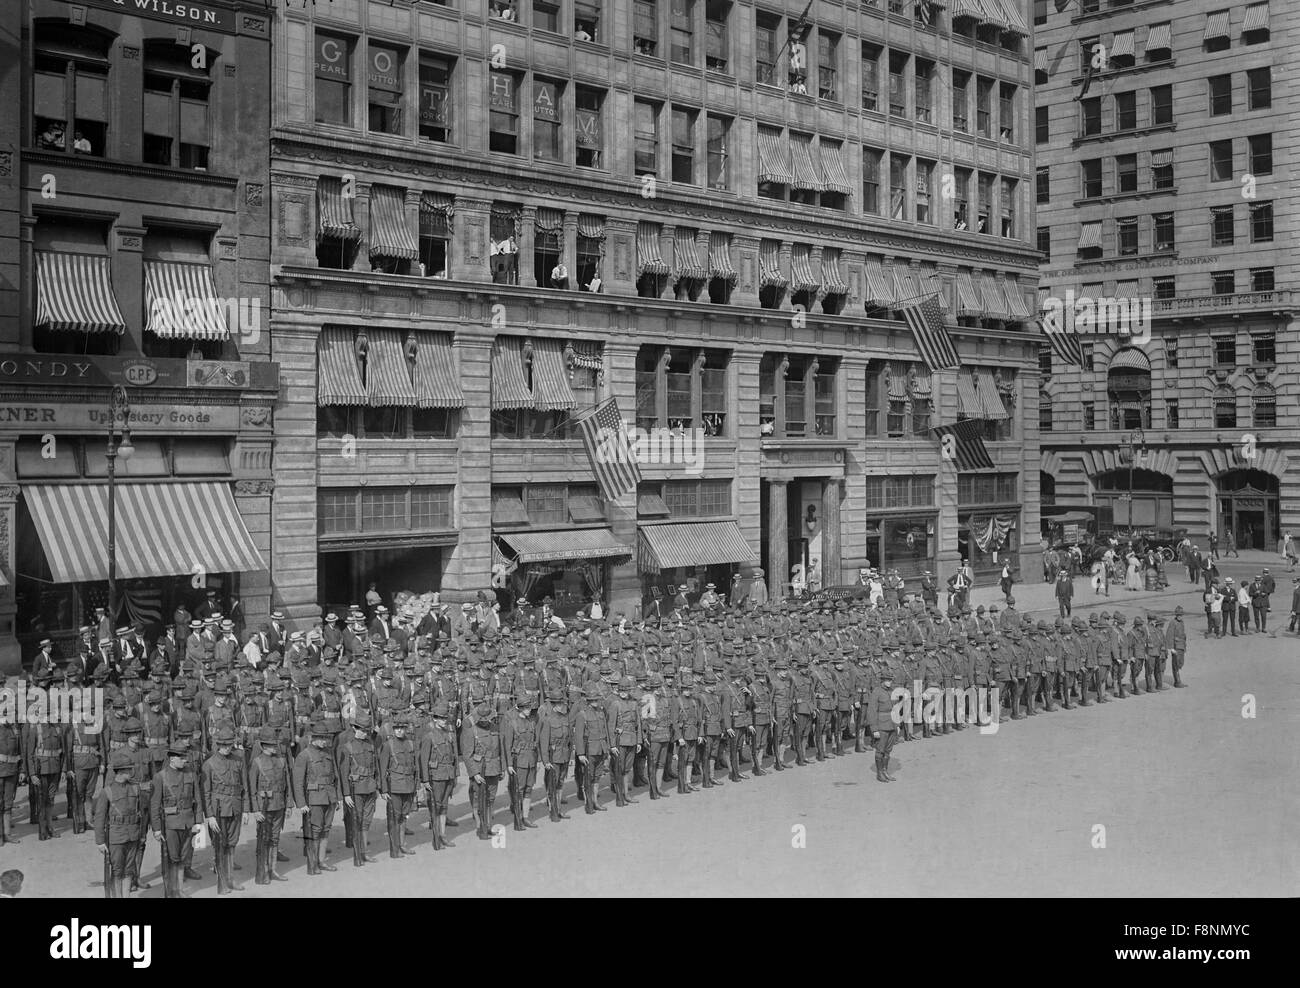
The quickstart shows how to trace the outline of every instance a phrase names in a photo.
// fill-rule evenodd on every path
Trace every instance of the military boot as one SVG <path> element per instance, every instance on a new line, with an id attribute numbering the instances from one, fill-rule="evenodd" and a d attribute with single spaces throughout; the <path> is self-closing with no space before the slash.
<path id="1" fill-rule="evenodd" d="M 326 872 L 334 872 L 338 870 L 336 866 L 334 866 L 325 860 L 325 841 L 319 840 L 315 842 L 318 865 L 318 870 Z"/>
<path id="2" fill-rule="evenodd" d="M 522 813 L 521 798 L 517 792 L 513 791 L 510 794 L 511 813 L 513 820 L 513 828 L 515 832 L 520 832 L 526 829 L 523 825 L 522 818 Z"/>
<path id="3" fill-rule="evenodd" d="M 306 857 L 307 869 L 308 876 L 316 876 L 320 874 L 319 859 L 315 840 L 304 839 L 304 845 Z"/>
<path id="4" fill-rule="evenodd" d="M 279 843 L 274 843 L 270 845 L 268 853 L 268 866 L 269 876 L 272 881 L 287 881 L 288 879 L 278 873 L 275 866 L 276 862 L 282 858 L 279 852 Z M 288 860 L 286 856 L 283 860 Z"/>
<path id="5" fill-rule="evenodd" d="M 446 838 L 446 829 L 449 822 L 446 815 L 444 814 L 439 816 L 439 835 L 440 848 L 453 848 L 455 845 Z"/>
<path id="6" fill-rule="evenodd" d="M 897 781 L 889 772 L 889 766 L 891 755 L 887 753 L 884 756 L 884 774 L 887 781 L 892 782 Z"/>

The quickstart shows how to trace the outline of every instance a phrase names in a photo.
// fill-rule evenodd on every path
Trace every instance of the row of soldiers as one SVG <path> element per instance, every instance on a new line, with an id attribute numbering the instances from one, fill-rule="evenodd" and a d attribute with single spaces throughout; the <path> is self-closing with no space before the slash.
<path id="1" fill-rule="evenodd" d="M 1178 687 L 1186 643 L 1180 607 L 1170 622 L 1105 614 L 1048 624 L 1008 609 L 944 614 L 916 603 L 883 609 L 842 600 L 813 608 L 772 605 L 628 627 L 596 620 L 571 629 L 512 631 L 451 643 L 445 635 L 396 638 L 371 630 L 364 653 L 325 646 L 319 664 L 270 652 L 257 663 L 196 649 L 174 679 L 129 660 L 115 677 L 106 663 L 93 678 L 111 694 L 112 708 L 97 735 L 82 725 L 0 724 L 0 791 L 11 836 L 13 792 L 25 777 L 41 840 L 53 837 L 53 801 L 65 774 L 74 832 L 93 826 L 104 848 L 110 892 L 129 876 L 136 890 L 148 831 L 160 838 L 166 894 L 180 894 L 182 878 L 194 880 L 192 839 L 206 825 L 214 845 L 219 892 L 235 889 L 233 853 L 246 813 L 257 820 L 257 881 L 277 881 L 284 818 L 293 806 L 301 810 L 308 875 L 330 870 L 324 844 L 339 805 L 356 867 L 372 860 L 366 845 L 379 793 L 385 796 L 390 856 L 410 854 L 408 818 L 424 798 L 435 851 L 447 847 L 448 805 L 463 765 L 478 838 L 489 840 L 499 783 L 505 777 L 515 829 L 532 828 L 531 801 L 540 770 L 551 820 L 563 820 L 564 789 L 570 766 L 587 813 L 600 812 L 599 787 L 606 778 L 618 807 L 629 804 L 629 779 L 658 800 L 673 780 L 681 794 L 716 785 L 715 768 L 742 782 L 742 764 L 763 776 L 769 756 L 776 771 L 833 755 L 875 745 L 877 780 L 888 782 L 891 744 L 965 728 L 971 711 L 943 709 L 936 720 L 912 710 L 898 716 L 895 690 L 997 688 L 1011 720 L 1089 700 L 1162 689 L 1166 661 L 1171 660 Z M 68 683 L 79 684 L 78 668 L 69 666 Z"/>

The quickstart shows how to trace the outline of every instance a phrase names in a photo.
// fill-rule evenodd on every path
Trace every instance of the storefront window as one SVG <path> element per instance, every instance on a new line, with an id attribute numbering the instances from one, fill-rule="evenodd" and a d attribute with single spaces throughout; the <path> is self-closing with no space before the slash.
<path id="1" fill-rule="evenodd" d="M 927 514 L 867 518 L 866 554 L 872 565 L 882 570 L 897 569 L 904 579 L 921 576 L 925 570 L 933 570 L 935 557 L 935 515 Z"/>

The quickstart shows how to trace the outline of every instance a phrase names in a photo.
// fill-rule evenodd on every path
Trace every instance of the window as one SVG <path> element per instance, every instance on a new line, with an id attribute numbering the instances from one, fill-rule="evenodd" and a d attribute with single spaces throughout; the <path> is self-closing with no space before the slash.
<path id="1" fill-rule="evenodd" d="M 1153 214 L 1153 244 L 1155 252 L 1160 253 L 1175 251 L 1175 236 L 1173 214 L 1168 213 Z"/>
<path id="2" fill-rule="evenodd" d="M 450 101 L 453 66 L 453 59 L 421 52 L 420 59 L 420 104 L 419 135 L 421 139 L 446 144 L 452 142 L 451 108 L 454 102 Z"/>
<path id="3" fill-rule="evenodd" d="M 634 175 L 656 175 L 658 163 L 658 105 L 637 99 L 634 104 Z"/>
<path id="4" fill-rule="evenodd" d="M 1209 143 L 1210 165 L 1210 181 L 1231 181 L 1233 177 L 1233 142 L 1229 140 L 1215 141 Z"/>
<path id="5" fill-rule="evenodd" d="M 600 0 L 575 0 L 574 7 L 574 40 L 585 42 L 600 42 L 599 24 L 601 14 Z"/>
<path id="6" fill-rule="evenodd" d="M 1044 378 L 1051 378 L 1053 369 L 1052 351 L 1049 345 L 1043 345 L 1039 347 L 1038 359 L 1040 376 Z"/>
<path id="7" fill-rule="evenodd" d="M 1040 396 L 1038 412 L 1038 420 L 1040 432 L 1049 432 L 1053 431 L 1053 410 L 1050 397 L 1044 392 L 1040 392 Z"/>
<path id="8" fill-rule="evenodd" d="M 693 184 L 695 180 L 694 171 L 694 129 L 697 111 L 673 107 L 672 112 L 672 151 L 671 180 L 676 183 Z"/>
<path id="9" fill-rule="evenodd" d="M 1117 241 L 1118 253 L 1123 256 L 1135 256 L 1139 253 L 1138 234 L 1138 221 L 1136 217 L 1128 217 L 1117 219 Z"/>
<path id="10" fill-rule="evenodd" d="M 532 25 L 533 29 L 555 33 L 559 33 L 560 11 L 558 0 L 532 0 Z"/>
<path id="11" fill-rule="evenodd" d="M 1271 365 L 1276 363 L 1276 350 L 1275 335 L 1271 333 L 1260 333 L 1252 336 L 1252 345 L 1253 363 L 1257 365 L 1266 364 Z"/>
<path id="12" fill-rule="evenodd" d="M 658 11 L 657 0 L 633 0 L 633 49 L 638 54 L 652 56 L 656 55 L 658 40 Z"/>
<path id="13" fill-rule="evenodd" d="M 969 209 L 969 199 L 972 174 L 971 169 L 957 168 L 954 171 L 954 202 L 953 229 L 961 231 L 966 231 L 970 229 Z"/>
<path id="14" fill-rule="evenodd" d="M 1131 130 L 1137 127 L 1136 93 L 1132 92 L 1117 93 L 1114 98 L 1115 126 L 1117 131 Z"/>
<path id="15" fill-rule="evenodd" d="M 916 183 L 915 187 L 916 201 L 916 221 L 922 223 L 933 223 L 931 208 L 932 185 L 934 164 L 918 159 L 916 167 Z"/>
<path id="16" fill-rule="evenodd" d="M 876 215 L 880 214 L 880 202 L 879 198 L 880 184 L 880 169 L 882 157 L 882 152 L 871 148 L 863 147 L 862 153 L 863 190 L 862 201 L 864 214 Z"/>
<path id="17" fill-rule="evenodd" d="M 354 41 L 348 38 L 317 31 L 315 37 L 315 122 L 348 126 L 352 125 L 351 90 L 351 71 Z"/>
<path id="18" fill-rule="evenodd" d="M 728 144 L 731 122 L 729 118 L 707 115 L 707 181 L 710 189 L 725 190 L 729 188 Z"/>
<path id="19" fill-rule="evenodd" d="M 1096 198 L 1102 196 L 1102 164 L 1101 159 L 1089 159 L 1081 162 L 1081 193 L 1083 198 Z"/>
<path id="20" fill-rule="evenodd" d="M 756 62 L 756 83 L 777 86 L 777 62 L 779 46 L 777 38 L 781 22 L 781 18 L 756 10 L 756 33 L 755 40 Z"/>
<path id="21" fill-rule="evenodd" d="M 968 117 L 969 107 L 969 93 L 970 73 L 955 68 L 953 72 L 952 96 L 953 130 L 962 133 L 970 133 L 970 129 Z"/>
<path id="22" fill-rule="evenodd" d="M 489 0 L 489 16 L 495 18 L 511 22 L 519 22 L 519 16 L 517 8 L 517 0 Z"/>
<path id="23" fill-rule="evenodd" d="M 1272 386 L 1262 382 L 1256 386 L 1252 394 L 1252 425 L 1258 427 L 1276 427 L 1277 423 L 1276 398 L 1276 393 Z"/>
<path id="24" fill-rule="evenodd" d="M 1001 83 L 999 87 L 999 140 L 1004 143 L 1015 143 L 1015 101 L 1016 87 L 1008 83 Z"/>
<path id="25" fill-rule="evenodd" d="M 1081 105 L 1083 136 L 1090 136 L 1100 134 L 1102 125 L 1101 116 L 1101 97 L 1083 98 Z"/>
<path id="26" fill-rule="evenodd" d="M 1210 77 L 1208 81 L 1209 91 L 1209 111 L 1211 116 L 1229 115 L 1232 111 L 1231 74 Z"/>
<path id="27" fill-rule="evenodd" d="M 1001 213 L 1001 236 L 1005 238 L 1015 238 L 1017 234 L 1016 218 L 1017 180 L 1003 176 L 1001 183 L 1001 195 L 1000 199 Z"/>
<path id="28" fill-rule="evenodd" d="M 1236 345 L 1235 336 L 1217 336 L 1212 339 L 1214 350 L 1214 359 L 1216 367 L 1227 368 L 1235 367 L 1237 362 L 1236 355 Z"/>
<path id="29" fill-rule="evenodd" d="M 1051 235 L 1049 227 L 1037 227 L 1036 232 L 1036 242 L 1037 250 L 1043 254 L 1043 261 L 1051 261 Z"/>
<path id="30" fill-rule="evenodd" d="M 1167 125 L 1173 123 L 1172 92 L 1172 87 L 1168 85 L 1163 85 L 1150 88 L 1152 122 L 1153 126 Z"/>
<path id="31" fill-rule="evenodd" d="M 723 0 L 711 0 L 706 5 L 706 67 L 711 70 L 726 73 L 729 65 L 729 43 L 727 23 L 732 4 Z"/>
<path id="32" fill-rule="evenodd" d="M 1152 186 L 1153 190 L 1170 189 L 1174 187 L 1173 154 L 1171 148 L 1159 151 L 1151 151 Z"/>
<path id="33" fill-rule="evenodd" d="M 838 59 L 840 38 L 838 34 L 822 30 L 818 35 L 818 98 L 835 101 L 840 101 L 840 93 L 838 83 Z"/>
<path id="34" fill-rule="evenodd" d="M 449 220 L 452 204 L 449 196 L 442 202 L 437 200 L 444 199 L 425 192 L 420 209 L 420 226 L 419 259 L 424 275 L 428 277 L 445 278 L 448 272 L 448 247 L 451 239 Z"/>
<path id="35" fill-rule="evenodd" d="M 1270 267 L 1252 268 L 1250 272 L 1251 292 L 1271 292 L 1275 290 L 1274 269 Z"/>
<path id="36" fill-rule="evenodd" d="M 1212 272 L 1212 294 L 1218 296 L 1235 294 L 1235 279 L 1234 272 L 1230 271 Z"/>
<path id="37" fill-rule="evenodd" d="M 1266 67 L 1247 70 L 1248 110 L 1266 109 L 1271 107 L 1271 67 Z"/>
<path id="38" fill-rule="evenodd" d="M 368 130 L 375 133 L 398 134 L 403 133 L 404 71 L 405 53 L 393 47 L 370 42 L 368 46 L 367 81 Z"/>
<path id="39" fill-rule="evenodd" d="M 890 152 L 890 216 L 895 219 L 905 220 L 909 218 L 908 213 L 906 187 L 907 164 L 908 160 L 907 156 Z"/>
<path id="40" fill-rule="evenodd" d="M 1094 70 L 1099 69 L 1104 69 L 1104 62 L 1100 59 L 1101 50 L 1099 37 L 1092 37 L 1079 41 L 1080 51 L 1079 71 L 1082 75 L 1087 73 L 1090 66 L 1094 66 Z"/>
<path id="41" fill-rule="evenodd" d="M 563 97 L 563 83 L 535 77 L 533 81 L 533 154 L 535 159 L 556 162 L 562 161 L 561 138 L 561 117 L 560 108 Z"/>
<path id="42" fill-rule="evenodd" d="M 981 137 L 990 138 L 992 134 L 991 125 L 991 103 L 994 80 L 978 77 L 976 87 L 976 134 Z"/>
<path id="43" fill-rule="evenodd" d="M 1214 418 L 1214 424 L 1216 428 L 1235 428 L 1237 423 L 1235 393 L 1230 387 L 1224 386 L 1216 390 L 1213 396 Z"/>
<path id="44" fill-rule="evenodd" d="M 1050 139 L 1049 108 L 1044 106 L 1039 106 L 1035 108 L 1035 142 L 1039 145 L 1048 143 Z"/>
<path id="45" fill-rule="evenodd" d="M 1033 22 L 1035 26 L 1046 25 L 1048 18 L 1048 4 L 1049 0 L 1034 0 L 1033 7 Z"/>
<path id="46" fill-rule="evenodd" d="M 1271 134 L 1248 136 L 1248 169 L 1250 174 L 1256 176 L 1272 174 L 1273 168 L 1272 141 Z"/>
<path id="47" fill-rule="evenodd" d="M 1212 230 L 1211 237 L 1211 245 L 1216 246 L 1232 245 L 1234 241 L 1234 213 L 1232 205 L 1231 206 L 1213 207 L 1211 211 Z"/>
<path id="48" fill-rule="evenodd" d="M 489 71 L 489 147 L 491 151 L 515 155 L 519 153 L 519 118 L 518 99 L 519 79 L 514 74 L 498 71 Z"/>
<path id="49" fill-rule="evenodd" d="M 575 91 L 575 163 L 581 167 L 601 168 L 603 148 L 603 103 L 605 96 L 604 90 L 578 85 Z"/>
<path id="50" fill-rule="evenodd" d="M 727 436 L 729 390 L 727 386 L 729 351 L 708 349 L 701 350 L 675 346 L 669 350 L 658 346 L 641 346 L 637 357 L 636 390 L 636 426 L 647 431 L 657 428 L 691 427 L 697 425 L 704 429 L 706 436 Z"/>
<path id="51" fill-rule="evenodd" d="M 931 80 L 934 73 L 934 63 L 919 58 L 915 60 L 914 81 L 914 94 L 915 116 L 918 121 L 926 123 L 933 123 L 933 113 Z"/>
<path id="52" fill-rule="evenodd" d="M 1166 399 L 1166 424 L 1169 429 L 1177 429 L 1180 427 L 1179 420 L 1179 399 Z"/>
<path id="53" fill-rule="evenodd" d="M 41 150 L 66 151 L 100 157 L 105 156 L 108 134 L 109 106 L 107 95 L 111 36 L 68 24 L 38 22 L 35 27 L 34 68 L 32 83 L 33 119 L 33 142 Z"/>
<path id="54" fill-rule="evenodd" d="M 1175 296 L 1175 278 L 1171 276 L 1162 276 L 1151 279 L 1154 300 L 1172 300 Z M 1176 342 L 1174 342 L 1175 349 L 1172 358 L 1175 362 L 1169 366 L 1176 367 Z"/>
<path id="55" fill-rule="evenodd" d="M 908 59 L 908 55 L 897 52 L 891 52 L 889 58 L 889 99 L 890 105 L 889 112 L 891 116 L 903 118 L 908 117 L 905 75 Z"/>
<path id="56" fill-rule="evenodd" d="M 1257 243 L 1272 242 L 1274 238 L 1273 217 L 1273 204 L 1270 200 L 1263 202 L 1253 202 L 1249 204 L 1251 231 L 1251 243 Z"/>
<path id="57" fill-rule="evenodd" d="M 694 66 L 694 0 L 670 0 L 671 6 L 670 29 L 670 57 L 673 62 Z"/>
<path id="58" fill-rule="evenodd" d="M 147 42 L 145 46 L 143 134 L 142 152 L 145 163 L 206 171 L 210 146 L 209 107 L 210 82 L 207 69 L 194 69 L 189 47 L 164 42 Z"/>
<path id="59" fill-rule="evenodd" d="M 701 481 L 668 481 L 663 484 L 662 497 L 673 519 L 726 516 L 732 513 L 730 489 L 730 480 L 705 480 Z"/>
<path id="60" fill-rule="evenodd" d="M 984 172 L 979 172 L 977 178 L 977 233 L 988 233 L 991 229 L 992 198 L 994 183 L 994 176 Z"/>
<path id="61" fill-rule="evenodd" d="M 1093 401 L 1085 401 L 1082 403 L 1083 415 L 1083 427 L 1085 431 L 1093 431 L 1095 428 L 1095 406 Z"/>
<path id="62" fill-rule="evenodd" d="M 1119 155 L 1115 158 L 1117 189 L 1117 193 L 1129 193 L 1138 191 L 1138 167 L 1136 154 Z"/>

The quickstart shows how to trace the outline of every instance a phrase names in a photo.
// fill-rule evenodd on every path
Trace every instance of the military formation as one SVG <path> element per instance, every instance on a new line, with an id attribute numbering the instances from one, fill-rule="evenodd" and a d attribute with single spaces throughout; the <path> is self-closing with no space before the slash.
<path id="1" fill-rule="evenodd" d="M 93 829 L 109 898 L 143 889 L 150 836 L 157 842 L 165 895 L 185 896 L 185 883 L 204 878 L 194 865 L 196 841 L 210 846 L 219 895 L 241 890 L 235 853 L 244 825 L 255 823 L 255 882 L 284 881 L 282 836 L 289 813 L 301 814 L 301 850 L 309 877 L 336 870 L 326 851 L 335 816 L 341 813 L 354 867 L 374 862 L 370 832 L 382 794 L 389 857 L 406 858 L 420 808 L 435 851 L 451 848 L 449 804 L 463 771 L 476 838 L 491 841 L 503 782 L 515 831 L 534 828 L 533 798 L 540 794 L 551 822 L 564 821 L 570 771 L 585 813 L 604 812 L 599 795 L 607 787 L 617 808 L 633 803 L 631 789 L 646 789 L 651 800 L 747 780 L 743 767 L 760 776 L 871 748 L 878 782 L 889 782 L 892 746 L 963 730 L 979 718 L 974 704 L 940 705 L 936 714 L 905 701 L 919 690 L 999 698 L 988 712 L 1000 722 L 1167 689 L 1166 672 L 1180 688 L 1187 640 L 1180 606 L 1169 620 L 1107 612 L 1043 622 L 1015 610 L 954 605 L 946 615 L 931 602 L 908 596 L 880 607 L 860 598 L 752 605 L 737 610 L 696 606 L 645 622 L 586 620 L 562 629 L 522 610 L 481 633 L 382 609 L 368 622 L 358 606 L 342 619 L 330 612 L 311 629 L 288 632 L 277 612 L 266 648 L 243 650 L 219 612 L 167 631 L 171 652 L 155 643 L 147 669 L 135 655 L 122 662 L 86 629 L 81 652 L 61 672 L 48 663 L 33 670 L 33 686 L 102 686 L 112 705 L 98 734 L 81 725 L 0 722 L 0 843 L 17 840 L 13 815 L 18 788 L 27 786 L 29 821 L 42 841 L 57 837 L 55 800 L 62 785 L 74 834 Z"/>

